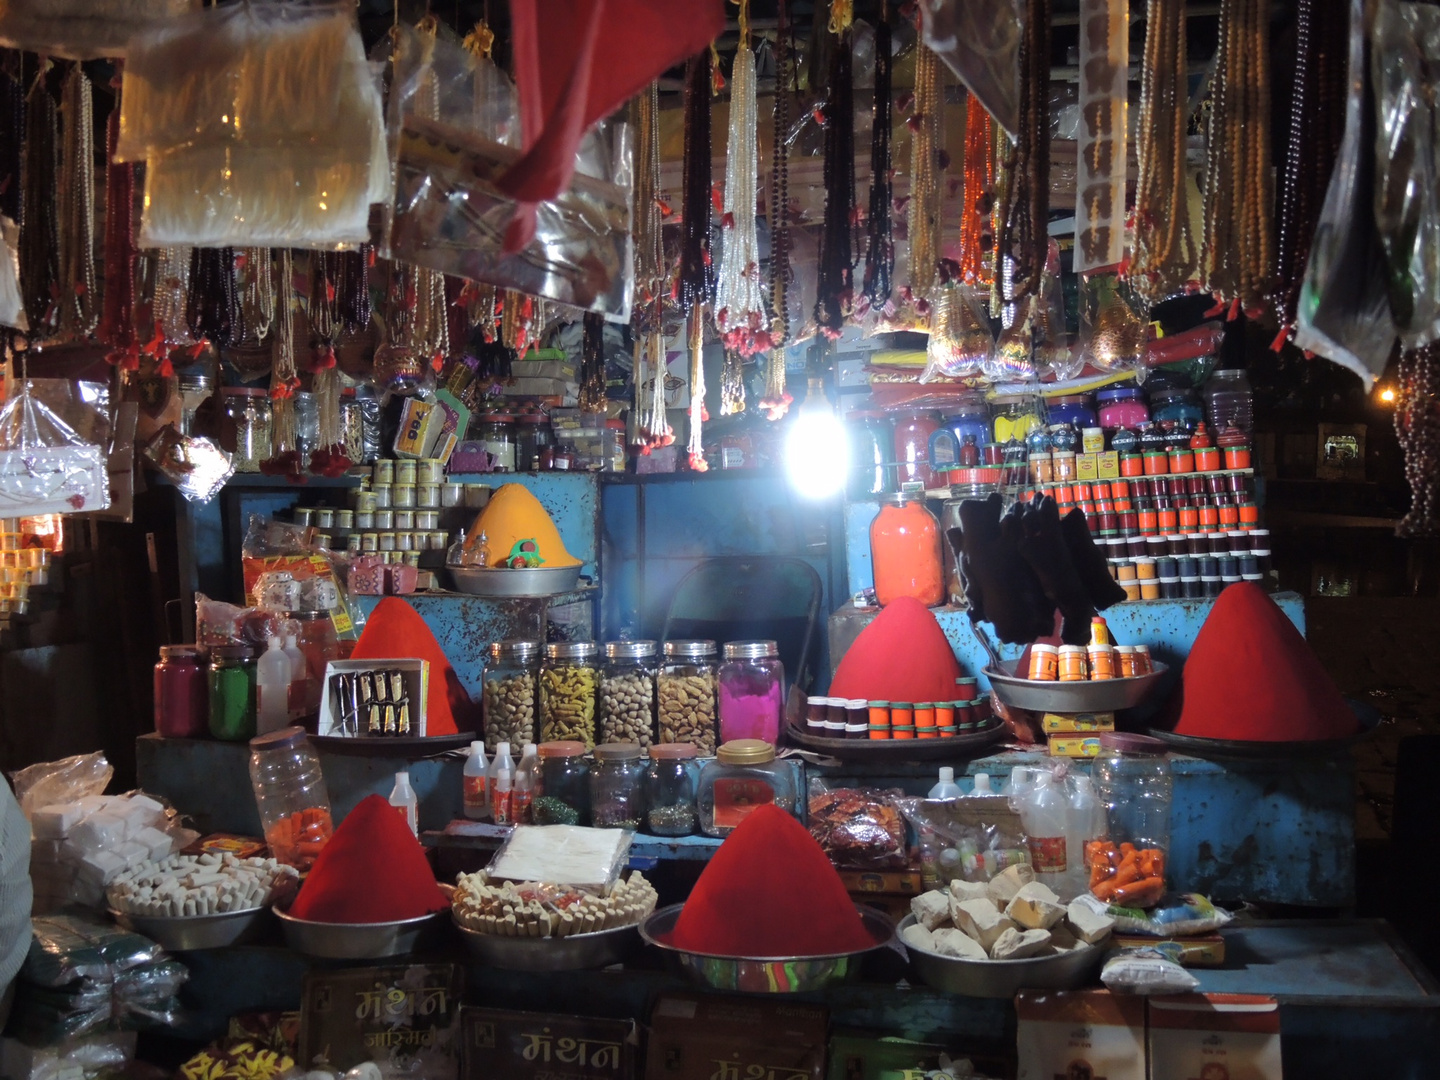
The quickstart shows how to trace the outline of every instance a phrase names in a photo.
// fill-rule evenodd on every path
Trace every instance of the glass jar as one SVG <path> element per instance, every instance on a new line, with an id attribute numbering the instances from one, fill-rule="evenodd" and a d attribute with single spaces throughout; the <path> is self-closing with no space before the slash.
<path id="1" fill-rule="evenodd" d="M 1205 416 L 1197 394 L 1193 389 L 1182 387 L 1166 387 L 1152 390 L 1149 396 L 1152 420 L 1165 425 L 1168 430 L 1194 432 Z"/>
<path id="2" fill-rule="evenodd" d="M 225 645 L 211 647 L 208 683 L 208 728 L 214 738 L 229 741 L 247 741 L 255 737 L 257 716 L 256 659 L 250 647 L 243 645 Z"/>
<path id="3" fill-rule="evenodd" d="M 304 717 L 317 718 L 328 663 L 346 658 L 329 612 L 323 611 L 295 611 L 287 615 L 297 623 L 297 646 L 306 660 L 305 686 L 301 701 Z"/>
<path id="4" fill-rule="evenodd" d="M 548 453 L 553 445 L 553 435 L 549 417 L 542 413 L 522 413 L 515 418 L 515 452 L 516 470 L 522 472 L 540 471 L 542 456 L 548 457 Z"/>
<path id="5" fill-rule="evenodd" d="M 319 448 L 319 400 L 313 392 L 297 391 L 291 397 L 295 429 L 295 448 L 300 455 L 302 463 L 308 463 L 311 457 Z"/>
<path id="6" fill-rule="evenodd" d="M 892 465 L 895 439 L 893 426 L 883 413 L 875 411 L 855 411 L 848 414 L 847 421 L 850 462 L 847 491 L 853 499 L 883 493 L 894 488 Z"/>
<path id="7" fill-rule="evenodd" d="M 506 471 L 516 471 L 517 461 L 515 417 L 510 413 L 493 412 L 478 414 L 473 423 L 476 440 L 484 442 L 487 451 L 493 459 L 492 469 Z"/>
<path id="8" fill-rule="evenodd" d="M 738 740 L 759 740 L 773 744 L 777 744 L 784 714 L 784 672 L 775 640 L 727 642 L 724 647 L 724 660 L 718 671 L 719 727 L 722 744 Z"/>
<path id="9" fill-rule="evenodd" d="M 869 529 L 873 574 L 877 603 L 883 607 L 899 596 L 911 596 L 930 607 L 942 603 L 945 595 L 939 525 L 920 496 L 906 493 L 884 496 L 880 510 Z"/>
<path id="10" fill-rule="evenodd" d="M 940 426 L 936 414 L 926 411 L 914 411 L 897 415 L 894 432 L 894 459 L 897 463 L 897 483 L 919 482 L 927 489 L 936 486 L 939 482 L 929 463 L 929 438 Z"/>
<path id="11" fill-rule="evenodd" d="M 1253 393 L 1245 369 L 1219 369 L 1214 372 L 1204 386 L 1207 419 L 1212 430 L 1218 432 L 1233 425 L 1247 436 L 1253 434 Z"/>
<path id="12" fill-rule="evenodd" d="M 1129 385 L 1110 387 L 1099 391 L 1096 395 L 1098 403 L 1098 424 L 1105 431 L 1112 432 L 1122 428 L 1137 429 L 1150 419 L 1149 409 L 1138 386 Z"/>
<path id="13" fill-rule="evenodd" d="M 657 678 L 657 733 L 660 744 L 683 743 L 693 745 L 701 756 L 714 755 L 717 743 L 717 647 L 713 640 L 673 640 L 664 643 L 665 660 Z"/>
<path id="14" fill-rule="evenodd" d="M 1092 775 L 1107 832 L 1105 839 L 1111 845 L 1132 844 L 1138 849 L 1154 849 L 1164 854 L 1168 852 L 1172 785 L 1172 777 L 1165 744 L 1160 740 L 1146 736 L 1115 732 L 1102 732 L 1099 737 L 1100 750 L 1093 762 Z M 1139 906 L 1152 906 L 1153 900 Z"/>
<path id="15" fill-rule="evenodd" d="M 1011 441 L 1024 443 L 1031 429 L 1045 423 L 1040 411 L 1039 399 L 1031 395 L 1004 395 L 996 398 L 994 403 L 997 407 L 993 422 L 994 441 L 1002 445 Z"/>
<path id="16" fill-rule="evenodd" d="M 546 644 L 539 678 L 541 734 L 542 742 L 579 740 L 587 751 L 595 744 L 599 676 L 596 664 L 598 649 L 594 642 L 557 642 Z"/>
<path id="17" fill-rule="evenodd" d="M 613 743 L 596 746 L 595 763 L 589 773 L 589 789 L 591 822 L 595 827 L 638 829 L 645 817 L 644 781 L 645 765 L 642 748 L 637 743 Z"/>
<path id="18" fill-rule="evenodd" d="M 195 738 L 205 735 L 208 717 L 207 682 L 199 648 L 195 645 L 161 646 L 153 677 L 155 730 L 160 736 L 170 738 Z"/>
<path id="19" fill-rule="evenodd" d="M 716 757 L 702 768 L 697 788 L 697 805 L 700 828 L 707 836 L 724 837 L 734 830 L 750 812 L 762 805 L 773 804 L 796 816 L 799 803 L 795 773 L 789 763 L 776 760 L 775 746 L 764 741 L 746 739 L 722 744 L 716 752 Z"/>
<path id="20" fill-rule="evenodd" d="M 654 641 L 608 642 L 605 647 L 606 661 L 602 671 L 600 701 L 601 711 L 600 744 L 634 742 L 643 749 L 649 747 L 654 740 L 657 662 L 657 647 Z"/>
<path id="21" fill-rule="evenodd" d="M 224 418 L 221 440 L 222 448 L 232 453 L 235 470 L 242 473 L 256 473 L 260 471 L 260 463 L 271 456 L 272 408 L 267 392 L 263 388 L 227 387 L 222 390 L 222 406 Z"/>
<path id="22" fill-rule="evenodd" d="M 1091 394 L 1084 393 L 1080 394 L 1058 396 L 1047 400 L 1047 416 L 1049 425 L 1069 424 L 1077 430 L 1097 426 L 1097 417 L 1094 407 L 1094 399 Z"/>
<path id="23" fill-rule="evenodd" d="M 696 797 L 700 770 L 694 746 L 683 743 L 653 745 L 649 751 L 650 761 L 645 771 L 644 790 L 645 794 L 647 831 L 658 836 L 683 836 L 693 834 L 697 824 Z"/>
<path id="24" fill-rule="evenodd" d="M 609 419 L 605 421 L 603 442 L 604 450 L 604 457 L 601 467 L 605 472 L 625 472 L 627 465 L 627 449 L 624 420 Z"/>
<path id="25" fill-rule="evenodd" d="M 250 776 L 264 835 L 274 858 L 306 874 L 334 831 L 327 786 L 318 759 L 303 728 L 291 726 L 251 739 Z"/>
<path id="26" fill-rule="evenodd" d="M 589 770 L 584 757 L 586 746 L 578 740 L 542 742 L 537 748 L 539 763 L 539 785 L 531 805 L 531 814 L 534 825 L 563 824 L 589 825 Z"/>
<path id="27" fill-rule="evenodd" d="M 489 658 L 482 676 L 482 701 L 484 737 L 487 752 L 494 754 L 501 742 L 509 742 L 513 747 L 535 742 L 535 720 L 537 705 L 537 683 L 541 648 L 538 642 L 514 639 L 493 642 L 489 649 Z"/>

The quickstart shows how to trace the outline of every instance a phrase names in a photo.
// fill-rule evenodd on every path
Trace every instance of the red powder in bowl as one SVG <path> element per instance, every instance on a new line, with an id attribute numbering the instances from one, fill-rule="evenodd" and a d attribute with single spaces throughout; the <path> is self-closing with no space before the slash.
<path id="1" fill-rule="evenodd" d="M 331 923 L 381 923 L 420 917 L 449 907 L 449 901 L 437 884 L 424 851 L 399 812 L 378 794 L 364 798 L 344 819 L 317 858 L 288 913 L 298 919 Z"/>
<path id="2" fill-rule="evenodd" d="M 804 957 L 859 952 L 875 945 L 833 866 L 807 829 L 782 809 L 768 804 L 751 812 L 723 843 L 700 876 L 677 921 L 669 943 L 686 951 L 728 957 Z"/>
<path id="3" fill-rule="evenodd" d="M 898 597 L 884 608 L 858 636 L 840 662 L 828 692 L 831 696 L 907 703 L 949 701 L 956 697 L 956 680 L 963 674 L 955 654 L 933 614 L 919 601 L 911 597 Z"/>

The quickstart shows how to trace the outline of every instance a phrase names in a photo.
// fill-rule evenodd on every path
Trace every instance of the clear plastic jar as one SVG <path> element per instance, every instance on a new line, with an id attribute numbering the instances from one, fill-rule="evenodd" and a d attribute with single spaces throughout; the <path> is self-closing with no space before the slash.
<path id="1" fill-rule="evenodd" d="M 777 744 L 784 713 L 784 672 L 775 641 L 727 642 L 724 647 L 724 660 L 718 671 L 719 727 L 722 744 L 738 740 L 758 740 Z"/>
<path id="2" fill-rule="evenodd" d="M 482 676 L 482 701 L 484 736 L 487 752 L 494 754 L 501 742 L 509 742 L 513 748 L 535 742 L 535 719 L 537 707 L 537 683 L 540 664 L 540 644 L 534 641 L 508 639 L 491 643 L 489 657 Z"/>
<path id="3" fill-rule="evenodd" d="M 588 825 L 590 816 L 588 767 L 584 757 L 586 746 L 573 739 L 541 743 L 537 748 L 539 763 L 539 787 L 534 793 L 531 809 L 532 822 L 537 825 L 554 824 Z"/>
<path id="4" fill-rule="evenodd" d="M 941 479 L 932 471 L 929 461 L 929 444 L 931 436 L 940 426 L 937 416 L 929 411 L 917 411 L 897 415 L 894 433 L 894 450 L 900 484 L 919 481 L 927 489 L 938 485 Z"/>
<path id="5" fill-rule="evenodd" d="M 1039 399 L 1031 395 L 1008 395 L 995 398 L 996 411 L 993 421 L 994 442 L 1003 444 L 1014 441 L 1024 443 L 1031 429 L 1036 426 L 1045 424 Z"/>
<path id="6" fill-rule="evenodd" d="M 208 725 L 210 733 L 214 738 L 227 741 L 247 741 L 255 737 L 257 716 L 256 659 L 252 650 L 243 644 L 211 647 L 208 680 Z"/>
<path id="7" fill-rule="evenodd" d="M 847 492 L 852 497 L 881 494 L 893 488 L 894 433 L 892 424 L 883 413 L 876 411 L 856 411 L 848 414 L 847 424 L 850 458 Z"/>
<path id="8" fill-rule="evenodd" d="M 1212 430 L 1218 432 L 1233 425 L 1249 437 L 1253 432 L 1253 393 L 1245 369 L 1219 369 L 1214 372 L 1204 385 L 1207 418 Z"/>
<path id="9" fill-rule="evenodd" d="M 591 824 L 597 827 L 638 829 L 645 819 L 644 783 L 645 763 L 642 748 L 634 742 L 602 744 L 595 749 L 595 764 L 590 768 L 589 787 Z"/>
<path id="10" fill-rule="evenodd" d="M 653 834 L 663 836 L 681 836 L 693 834 L 697 823 L 696 798 L 700 770 L 694 746 L 683 743 L 654 745 L 649 750 L 650 761 L 645 771 L 646 829 Z"/>
<path id="11" fill-rule="evenodd" d="M 657 647 L 654 641 L 608 642 L 605 647 L 606 661 L 602 672 L 600 698 L 600 744 L 635 743 L 643 749 L 649 747 L 654 740 L 656 699 Z"/>
<path id="12" fill-rule="evenodd" d="M 795 772 L 787 762 L 777 761 L 775 748 L 772 744 L 759 740 L 744 739 L 722 744 L 717 750 L 715 759 L 706 764 L 701 771 L 697 791 L 697 804 L 700 828 L 707 836 L 724 837 L 736 828 L 750 812 L 762 805 L 773 804 L 792 814 L 797 814 L 799 803 Z"/>
<path id="13" fill-rule="evenodd" d="M 660 743 L 686 743 L 694 746 L 701 756 L 713 756 L 717 743 L 717 643 L 709 640 L 673 640 L 664 643 L 665 660 L 657 679 L 657 735 Z"/>
<path id="14" fill-rule="evenodd" d="M 905 493 L 887 495 L 869 530 L 874 584 L 878 604 L 883 607 L 899 596 L 912 596 L 929 607 L 943 603 L 945 596 L 943 564 L 939 525 L 921 497 Z"/>
<path id="15" fill-rule="evenodd" d="M 266 841 L 276 859 L 305 873 L 310 870 L 317 856 L 334 831 L 327 788 L 320 764 L 304 730 L 293 725 L 250 740 L 250 776 Z"/>
<path id="16" fill-rule="evenodd" d="M 579 740 L 587 751 L 595 745 L 599 676 L 596 664 L 598 649 L 594 642 L 557 642 L 546 644 L 539 680 L 540 698 L 541 738 L 543 742 Z"/>
<path id="17" fill-rule="evenodd" d="M 1092 776 L 1108 834 L 1104 839 L 1112 846 L 1130 844 L 1141 851 L 1159 851 L 1162 859 L 1159 876 L 1163 879 L 1163 858 L 1168 851 L 1173 783 L 1165 744 L 1156 738 L 1117 732 L 1104 732 L 1099 735 L 1100 750 L 1092 765 Z M 1091 852 L 1086 852 L 1093 890 L 1097 877 Z M 1149 907 L 1158 897 L 1158 893 L 1147 904 L 1143 898 L 1134 902 L 1134 906 Z M 1121 895 L 1113 898 L 1128 903 L 1131 898 Z"/>
<path id="18" fill-rule="evenodd" d="M 473 422 L 474 438 L 485 443 L 486 450 L 493 458 L 493 469 L 514 472 L 517 466 L 516 428 L 514 415 L 506 413 L 480 413 Z"/>
<path id="19" fill-rule="evenodd" d="M 161 646 L 153 677 L 155 730 L 160 736 L 170 738 L 191 738 L 204 736 L 208 719 L 207 679 L 199 648 L 195 645 Z"/>
<path id="20" fill-rule="evenodd" d="M 272 408 L 267 392 L 263 388 L 227 387 L 222 390 L 224 422 L 222 426 L 221 447 L 233 454 L 233 463 L 237 472 L 256 473 L 260 471 L 260 463 L 271 456 Z"/>
<path id="21" fill-rule="evenodd" d="M 328 611 L 297 611 L 288 614 L 297 623 L 297 646 L 306 659 L 306 680 L 302 699 L 303 713 L 307 718 L 317 717 L 328 663 L 344 658 L 344 651 Z"/>
<path id="22" fill-rule="evenodd" d="M 1204 412 L 1196 392 L 1192 389 L 1181 387 L 1169 387 L 1150 391 L 1151 418 L 1158 423 L 1168 425 L 1171 430 L 1181 430 L 1188 433 L 1193 432 L 1204 418 Z"/>
<path id="23" fill-rule="evenodd" d="M 539 471 L 542 467 L 542 458 L 548 458 L 553 444 L 553 435 L 549 417 L 542 413 L 522 413 L 515 418 L 515 448 L 516 470 L 522 472 Z"/>
<path id="24" fill-rule="evenodd" d="M 1099 426 L 1108 433 L 1124 428 L 1135 430 L 1150 419 L 1149 409 L 1138 385 L 1111 387 L 1097 392 Z"/>

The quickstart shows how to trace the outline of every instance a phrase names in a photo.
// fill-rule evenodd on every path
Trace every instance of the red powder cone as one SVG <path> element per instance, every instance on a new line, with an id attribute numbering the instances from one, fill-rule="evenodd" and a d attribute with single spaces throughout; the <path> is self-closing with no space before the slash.
<path id="1" fill-rule="evenodd" d="M 919 601 L 911 597 L 899 597 L 883 608 L 878 616 L 861 632 L 842 659 L 829 689 L 831 696 L 906 703 L 944 701 L 956 698 L 956 681 L 963 673 L 950 645 L 933 614 Z"/>
<path id="2" fill-rule="evenodd" d="M 401 815 L 380 795 L 369 795 L 346 816 L 320 854 L 288 913 L 303 920 L 337 923 L 379 923 L 419 917 L 445 909 L 450 903 L 437 884 L 423 849 Z"/>
<path id="3" fill-rule="evenodd" d="M 780 808 L 770 804 L 751 811 L 723 843 L 700 876 L 677 921 L 671 943 L 680 949 L 711 955 L 735 957 L 805 957 L 857 952 L 875 946 L 832 864 L 806 828 Z"/>
<path id="4" fill-rule="evenodd" d="M 1197 636 L 1185 664 L 1179 694 L 1176 734 L 1204 738 L 1261 742 L 1283 742 L 1342 739 L 1357 733 L 1358 721 L 1329 674 L 1293 624 L 1263 590 L 1248 582 L 1225 587 Z"/>
<path id="5" fill-rule="evenodd" d="M 426 659 L 430 665 L 429 688 L 426 707 L 428 736 L 452 735 L 462 731 L 477 731 L 480 717 L 476 708 L 428 626 L 409 603 L 397 597 L 383 598 L 367 620 L 362 634 L 351 655 L 351 659 L 375 661 L 404 658 Z"/>

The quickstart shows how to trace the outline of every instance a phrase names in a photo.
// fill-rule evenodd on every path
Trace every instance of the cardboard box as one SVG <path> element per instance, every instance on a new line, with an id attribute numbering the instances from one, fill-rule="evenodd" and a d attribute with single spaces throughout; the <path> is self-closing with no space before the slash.
<path id="1" fill-rule="evenodd" d="M 1017 1080 L 1051 1080 L 1084 1077 L 1108 1080 L 1147 1080 L 1144 997 L 1115 995 L 1103 990 L 1073 991 L 1021 991 L 1016 997 L 1018 1064 Z M 1190 1073 L 1168 1074 L 1164 1080 L 1189 1080 Z"/>
<path id="2" fill-rule="evenodd" d="M 924 1080 L 946 1066 L 968 1059 L 977 1073 L 986 1076 L 1010 1075 L 1009 1063 L 978 1057 L 953 1047 L 922 1043 L 896 1037 L 879 1037 L 854 1033 L 838 1033 L 831 1038 L 829 1046 L 827 1080 Z"/>
<path id="3" fill-rule="evenodd" d="M 430 450 L 440 434 L 447 416 L 436 404 L 416 398 L 409 398 L 404 402 L 393 446 L 395 457 L 420 459 L 430 457 Z"/>
<path id="4" fill-rule="evenodd" d="M 1082 481 L 1093 481 L 1099 478 L 1098 467 L 1098 455 L 1094 453 L 1079 453 L 1076 459 L 1076 479 Z"/>
<path id="5" fill-rule="evenodd" d="M 634 1080 L 639 1036 L 634 1021 L 466 1007 L 461 1015 L 461 1080 Z"/>
<path id="6" fill-rule="evenodd" d="M 1111 731 L 1115 731 L 1115 719 L 1113 713 L 1086 713 L 1064 714 L 1046 713 L 1042 719 L 1042 728 L 1045 734 Z"/>
<path id="7" fill-rule="evenodd" d="M 824 1006 L 775 998 L 749 998 L 677 994 L 660 997 L 652 1012 L 644 1080 L 743 1080 L 757 1076 L 766 1080 L 823 1080 L 828 1014 Z"/>
<path id="8" fill-rule="evenodd" d="M 1275 998 L 1252 995 L 1200 994 L 1151 999 L 1148 1004 L 1148 1037 L 1151 1077 L 1161 1080 L 1282 1080 L 1280 1017 Z"/>
<path id="9" fill-rule="evenodd" d="M 298 1061 L 310 1062 L 322 1053 L 336 1069 L 347 1070 L 370 1060 L 376 1063 L 387 1080 L 450 1080 L 458 1074 L 458 1020 L 464 969 L 452 964 L 398 964 L 393 966 L 311 971 L 304 976 Z"/>
<path id="10" fill-rule="evenodd" d="M 385 739 L 385 735 L 375 736 L 345 730 L 341 720 L 340 704 L 334 693 L 331 676 L 383 669 L 398 669 L 403 673 L 406 693 L 409 703 L 410 737 L 424 737 L 426 733 L 426 706 L 430 673 L 428 661 L 416 658 L 332 661 L 327 664 L 319 709 L 318 736 Z"/>
<path id="11" fill-rule="evenodd" d="M 1090 758 L 1098 756 L 1101 746 L 1097 735 L 1051 735 L 1048 740 L 1049 752 L 1051 757 Z"/>
<path id="12" fill-rule="evenodd" d="M 1140 935 L 1114 934 L 1111 940 L 1115 948 L 1145 948 L 1156 949 L 1182 966 L 1210 968 L 1223 966 L 1225 958 L 1225 942 L 1222 935 L 1215 933 L 1191 937 L 1157 938 Z"/>
<path id="13" fill-rule="evenodd" d="M 1104 480 L 1118 479 L 1120 475 L 1118 457 L 1118 452 L 1112 450 L 1103 452 L 1096 455 L 1097 463 L 1097 479 Z"/>

